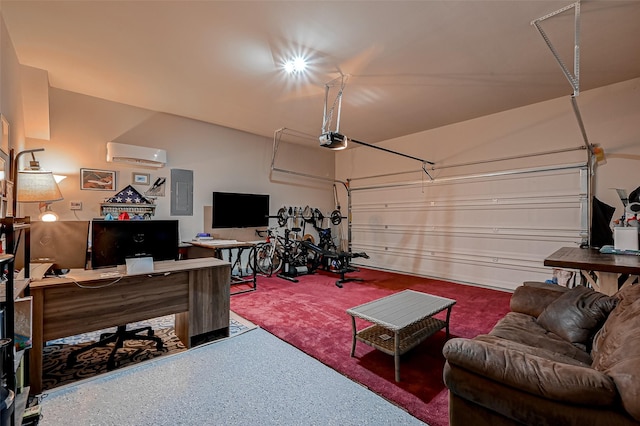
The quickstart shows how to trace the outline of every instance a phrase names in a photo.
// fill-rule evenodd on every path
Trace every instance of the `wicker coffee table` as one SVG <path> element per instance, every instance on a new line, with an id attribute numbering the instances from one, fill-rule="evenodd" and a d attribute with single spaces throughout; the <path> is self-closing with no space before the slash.
<path id="1" fill-rule="evenodd" d="M 353 338 L 351 356 L 355 354 L 356 341 L 361 341 L 387 354 L 394 356 L 395 370 L 395 380 L 400 382 L 400 356 L 416 346 L 440 330 L 446 327 L 446 338 L 449 339 L 449 321 L 452 307 L 457 301 L 412 290 L 405 290 L 398 293 L 351 308 L 346 311 L 352 318 Z M 356 317 L 374 324 L 359 331 L 356 328 Z M 446 320 L 440 320 L 432 316 L 443 311 L 447 309 Z"/>

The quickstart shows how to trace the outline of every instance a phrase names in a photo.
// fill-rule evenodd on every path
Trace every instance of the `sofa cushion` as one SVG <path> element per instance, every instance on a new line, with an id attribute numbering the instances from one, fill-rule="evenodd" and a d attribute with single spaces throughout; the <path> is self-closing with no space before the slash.
<path id="1" fill-rule="evenodd" d="M 573 357 L 569 356 L 541 347 L 513 341 L 486 334 L 481 334 L 472 339 L 474 340 L 489 343 L 509 350 L 513 350 L 543 358 L 557 362 L 572 365 L 584 367 L 591 367 L 591 364 L 582 361 Z"/>
<path id="2" fill-rule="evenodd" d="M 637 376 L 640 369 L 640 283 L 625 288 L 615 295 L 620 300 L 617 306 L 612 312 L 594 339 L 592 354 L 593 358 L 592 367 L 610 376 L 614 381 L 619 391 L 622 403 L 626 411 L 633 416 L 636 420 L 640 421 L 640 381 Z"/>
<path id="3" fill-rule="evenodd" d="M 523 285 L 516 288 L 510 300 L 510 309 L 514 312 L 518 312 L 530 315 L 534 317 L 538 317 L 546 307 L 569 289 L 555 284 L 542 283 L 536 282 L 525 282 Z"/>
<path id="4" fill-rule="evenodd" d="M 589 367 L 566 364 L 515 350 L 497 346 L 491 343 L 473 339 L 453 338 L 443 346 L 443 353 L 449 363 L 502 384 L 553 400 L 567 402 L 573 404 L 607 407 L 613 406 L 617 401 L 618 393 L 612 379 L 605 374 Z"/>
<path id="5" fill-rule="evenodd" d="M 640 325 L 640 285 L 633 285 L 620 290 L 615 296 L 619 301 L 616 307 L 611 313 L 603 325 L 594 338 L 592 352 L 593 362 L 592 367 L 603 371 L 627 356 L 640 356 L 640 348 L 635 351 L 631 351 L 631 347 L 628 345 L 629 339 L 640 335 L 638 332 Z"/>
<path id="6" fill-rule="evenodd" d="M 618 299 L 603 294 L 582 286 L 578 286 L 563 294 L 547 306 L 537 319 L 538 323 L 547 330 L 574 344 L 578 344 L 584 347 L 589 345 L 593 336 L 600 328 L 613 308 L 617 305 Z"/>
<path id="7" fill-rule="evenodd" d="M 545 349 L 550 352 L 555 353 L 578 360 L 582 363 L 591 365 L 592 361 L 590 354 L 553 333 L 548 331 L 537 323 L 536 318 L 525 314 L 514 312 L 508 312 L 496 325 L 489 333 L 489 335 L 537 348 Z"/>

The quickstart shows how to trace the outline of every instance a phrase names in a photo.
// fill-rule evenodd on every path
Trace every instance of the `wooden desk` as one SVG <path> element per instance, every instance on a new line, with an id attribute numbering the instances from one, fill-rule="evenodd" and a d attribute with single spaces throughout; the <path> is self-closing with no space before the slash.
<path id="1" fill-rule="evenodd" d="M 119 271 L 115 268 L 92 270 L 72 270 L 63 278 L 47 278 L 31 282 L 30 287 L 33 299 L 32 348 L 30 352 L 30 382 L 32 395 L 42 392 L 42 362 L 44 342 L 51 340 L 175 313 L 175 331 L 180 340 L 189 348 L 205 342 L 229 335 L 230 286 L 230 264 L 214 258 L 188 260 L 154 262 L 154 273 L 144 274 L 104 276 Z"/>
<path id="2" fill-rule="evenodd" d="M 553 267 L 573 269 L 579 270 L 582 275 L 592 286 L 596 290 L 608 295 L 611 295 L 617 292 L 619 287 L 618 279 L 621 274 L 626 274 L 630 275 L 623 285 L 628 285 L 640 275 L 640 256 L 631 255 L 609 254 L 603 254 L 594 249 L 585 249 L 574 247 L 563 247 L 552 254 L 544 260 L 544 265 Z M 590 272 L 596 275 L 595 281 Z"/>

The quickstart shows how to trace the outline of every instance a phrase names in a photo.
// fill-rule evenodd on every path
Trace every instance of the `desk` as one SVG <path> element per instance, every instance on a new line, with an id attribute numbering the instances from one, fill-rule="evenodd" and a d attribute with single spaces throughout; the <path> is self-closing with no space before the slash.
<path id="1" fill-rule="evenodd" d="M 230 263 L 214 258 L 189 260 L 154 262 L 154 273 L 116 276 L 103 276 L 109 273 L 117 273 L 116 267 L 94 270 L 72 270 L 64 277 L 35 280 L 29 284 L 33 299 L 32 348 L 30 352 L 30 375 L 31 393 L 36 394 L 42 392 L 42 360 L 44 343 L 50 340 L 171 314 L 175 314 L 175 333 L 188 348 L 229 335 L 230 292 L 229 292 Z"/>
<path id="2" fill-rule="evenodd" d="M 628 285 L 640 275 L 640 256 L 631 255 L 609 254 L 603 254 L 594 249 L 585 249 L 574 247 L 563 247 L 552 254 L 544 260 L 544 265 L 553 267 L 574 269 L 578 269 L 581 273 L 594 289 L 608 295 L 612 295 L 618 291 L 618 279 L 621 274 L 629 274 L 629 277 L 623 285 Z M 592 272 L 597 276 L 595 281 L 589 272 Z"/>
<path id="3" fill-rule="evenodd" d="M 230 286 L 245 284 L 251 286 L 245 290 L 237 290 L 231 293 L 233 295 L 256 290 L 257 286 L 256 274 L 257 274 L 255 249 L 256 251 L 256 243 L 231 240 L 207 240 L 197 241 L 184 242 L 191 245 L 187 250 L 187 258 L 192 259 L 196 258 L 215 257 L 224 261 L 224 252 L 228 253 L 228 260 L 231 264 L 231 275 Z M 242 265 L 242 254 L 245 249 L 249 249 L 249 254 L 246 265 Z M 234 261 L 233 250 L 237 251 Z M 247 274 L 242 273 L 244 268 Z"/>

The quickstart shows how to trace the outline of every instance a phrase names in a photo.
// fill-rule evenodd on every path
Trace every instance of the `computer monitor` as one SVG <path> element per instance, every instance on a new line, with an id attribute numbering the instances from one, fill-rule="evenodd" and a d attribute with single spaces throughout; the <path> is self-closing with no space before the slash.
<path id="1" fill-rule="evenodd" d="M 85 269 L 87 264 L 89 221 L 65 221 L 47 222 L 33 221 L 30 226 L 30 263 L 53 263 L 52 269 L 56 270 L 75 269 Z M 20 269 L 24 268 L 24 230 L 16 236 L 19 238 L 15 261 L 16 268 Z"/>
<path id="2" fill-rule="evenodd" d="M 178 228 L 178 220 L 128 220 L 124 221 L 116 220 L 94 220 L 91 224 L 91 267 L 95 269 L 125 264 L 126 258 L 149 256 L 155 261 L 168 260 L 176 260 L 178 256 L 179 245 Z"/>

